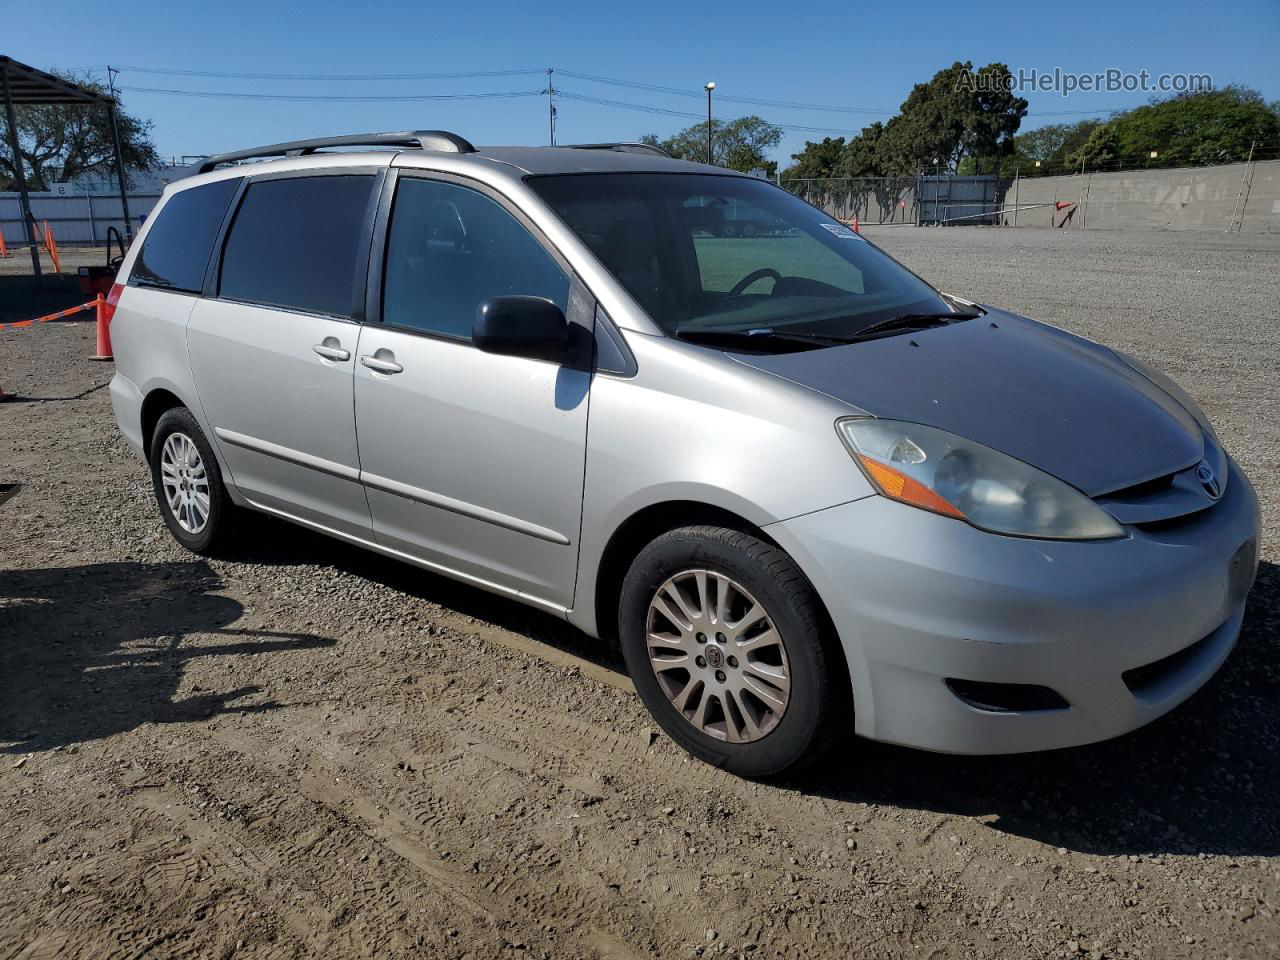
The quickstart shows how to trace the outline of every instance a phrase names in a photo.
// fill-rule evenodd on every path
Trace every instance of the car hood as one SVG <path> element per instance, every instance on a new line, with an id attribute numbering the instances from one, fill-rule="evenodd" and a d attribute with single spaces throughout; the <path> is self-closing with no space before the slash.
<path id="1" fill-rule="evenodd" d="M 733 355 L 738 361 L 834 397 L 872 416 L 931 425 L 983 444 L 1036 466 L 1094 497 L 1183 469 L 1203 457 L 1203 435 L 1194 417 L 1170 395 L 1100 345 L 1049 326 L 992 309 L 982 317 L 946 326 L 824 349 L 776 355 Z"/>

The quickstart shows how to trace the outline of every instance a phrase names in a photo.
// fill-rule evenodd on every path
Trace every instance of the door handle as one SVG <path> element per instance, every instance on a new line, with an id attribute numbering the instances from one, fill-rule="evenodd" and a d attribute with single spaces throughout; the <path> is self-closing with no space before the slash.
<path id="1" fill-rule="evenodd" d="M 361 364 L 374 371 L 385 374 L 395 374 L 403 371 L 403 366 L 396 362 L 393 353 L 384 348 L 378 350 L 372 355 L 365 355 L 360 358 Z"/>
<path id="2" fill-rule="evenodd" d="M 321 343 L 312 346 L 313 352 L 325 359 L 333 361 L 348 361 L 351 355 L 349 351 L 342 348 L 337 338 L 333 337 L 326 337 Z"/>
<path id="3" fill-rule="evenodd" d="M 310 348 L 326 360 L 351 360 L 351 350 L 337 346 L 338 342 L 331 337 L 323 343 L 317 343 Z M 333 344 L 328 341 L 333 339 Z"/>

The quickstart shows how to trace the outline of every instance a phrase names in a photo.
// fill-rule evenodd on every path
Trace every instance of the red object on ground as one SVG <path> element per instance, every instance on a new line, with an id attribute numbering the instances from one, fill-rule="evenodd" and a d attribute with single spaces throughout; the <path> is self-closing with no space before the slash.
<path id="1" fill-rule="evenodd" d="M 81 292 L 89 297 L 98 294 L 108 295 L 114 283 L 117 271 L 113 266 L 82 266 L 77 269 Z"/>
<path id="2" fill-rule="evenodd" d="M 854 216 L 852 224 L 852 228 L 855 233 L 860 233 L 858 217 Z"/>
<path id="3" fill-rule="evenodd" d="M 6 258 L 9 256 L 2 231 L 0 231 L 0 258 Z"/>
<path id="4" fill-rule="evenodd" d="M 1060 211 L 1075 204 L 1071 201 L 1057 201 L 1055 205 L 1056 210 Z"/>
<path id="5" fill-rule="evenodd" d="M 111 289 L 110 294 L 105 299 L 100 292 L 94 302 L 96 313 L 96 354 L 89 359 L 104 361 L 113 360 L 112 347 L 110 337 L 110 323 L 113 316 L 123 288 L 121 284 L 114 284 Z"/>

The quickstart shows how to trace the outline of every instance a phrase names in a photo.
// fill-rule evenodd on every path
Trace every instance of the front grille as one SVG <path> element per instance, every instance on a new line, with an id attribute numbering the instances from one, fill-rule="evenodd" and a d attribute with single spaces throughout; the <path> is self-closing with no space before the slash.
<path id="1" fill-rule="evenodd" d="M 1147 522 L 1141 522 L 1133 523 L 1132 526 L 1147 533 L 1163 533 L 1176 531 L 1199 520 L 1208 508 L 1208 507 L 1185 514 Z"/>
<path id="2" fill-rule="evenodd" d="M 1175 472 L 1137 483 L 1095 497 L 1095 501 L 1122 524 L 1152 533 L 1169 532 L 1178 529 L 1182 524 L 1195 521 L 1203 512 L 1219 501 L 1209 496 L 1196 474 L 1198 463 Z"/>
<path id="3" fill-rule="evenodd" d="M 1169 474 L 1113 491 L 1107 494 L 1108 499 L 1127 500 L 1140 500 L 1166 491 L 1172 486 L 1176 473 Z"/>
<path id="4" fill-rule="evenodd" d="M 971 706 L 988 712 L 1019 713 L 1067 709 L 1070 705 L 1060 694 L 1048 687 L 1030 684 L 984 682 L 948 678 L 945 682 L 952 693 Z"/>

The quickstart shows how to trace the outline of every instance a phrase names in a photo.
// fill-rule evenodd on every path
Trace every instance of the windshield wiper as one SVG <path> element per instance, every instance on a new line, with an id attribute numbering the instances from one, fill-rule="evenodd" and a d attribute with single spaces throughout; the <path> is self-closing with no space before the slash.
<path id="1" fill-rule="evenodd" d="M 764 349 L 766 343 L 779 341 L 799 344 L 827 346 L 853 342 L 851 338 L 816 334 L 797 331 L 779 331 L 769 326 L 747 330 L 677 329 L 674 336 L 696 343 L 705 343 L 713 345 L 743 345 L 751 348 Z"/>
<path id="2" fill-rule="evenodd" d="M 761 349 L 767 341 L 828 346 L 854 343 L 899 331 L 946 325 L 957 320 L 967 320 L 981 315 L 977 313 L 949 313 L 900 314 L 872 324 L 852 334 L 827 334 L 762 327 L 743 330 L 677 329 L 674 334 L 682 339 L 714 345 L 742 345 Z"/>
<path id="3" fill-rule="evenodd" d="M 849 338 L 853 340 L 865 339 L 872 336 L 893 331 L 948 325 L 953 322 L 972 319 L 981 315 L 976 313 L 938 312 L 932 313 L 900 314 L 868 325 Z"/>

